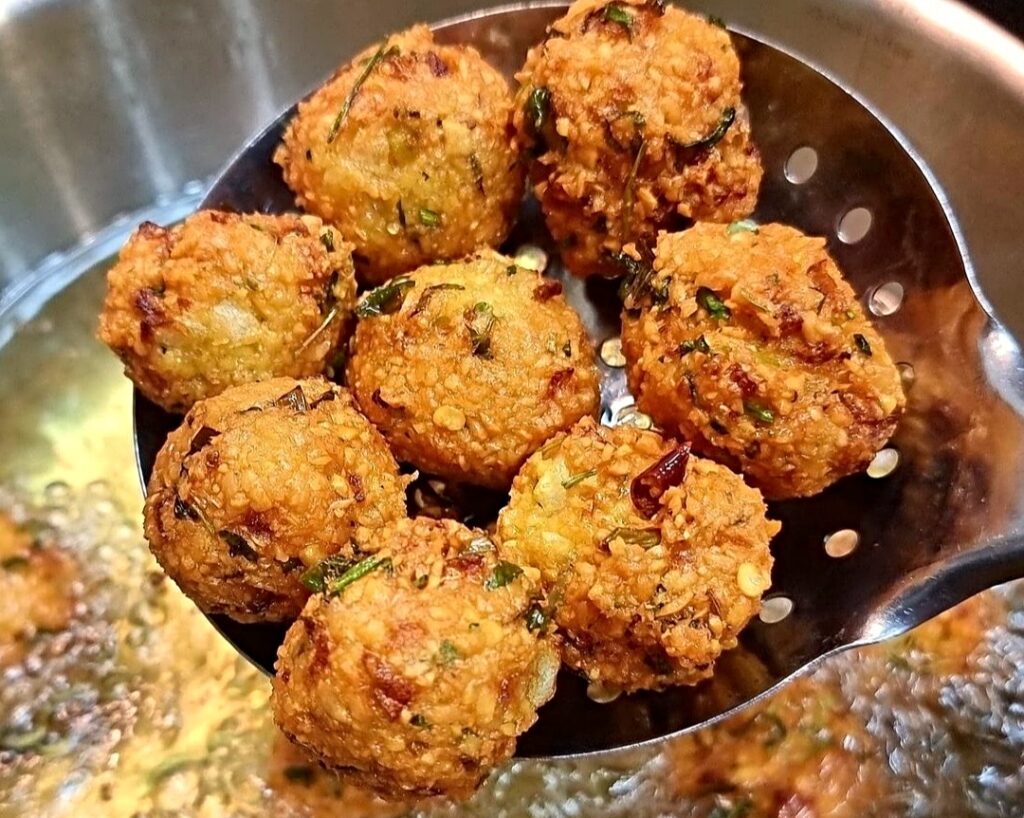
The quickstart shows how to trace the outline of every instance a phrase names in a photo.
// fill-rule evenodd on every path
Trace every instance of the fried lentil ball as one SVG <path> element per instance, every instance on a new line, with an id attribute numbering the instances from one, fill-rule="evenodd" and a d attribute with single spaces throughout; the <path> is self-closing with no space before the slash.
<path id="1" fill-rule="evenodd" d="M 195 401 L 214 396 L 233 385 L 283 376 L 306 377 L 323 373 L 350 319 L 356 293 L 350 248 L 335 230 L 312 216 L 250 214 L 242 215 L 202 210 L 170 229 L 146 222 L 132 235 L 108 274 L 106 299 L 100 321 L 99 336 L 124 362 L 126 373 L 146 397 L 171 412 L 185 412 Z"/>
<path id="2" fill-rule="evenodd" d="M 160 450 L 149 483 L 145 511 L 145 534 L 160 565 L 205 612 L 226 614 L 241 622 L 294 619 L 309 596 L 302 574 L 335 553 L 348 554 L 370 543 L 381 526 L 405 515 L 404 479 L 381 436 L 357 410 L 348 392 L 320 378 L 298 381 L 283 378 L 236 387 L 196 404 Z"/>
<path id="3" fill-rule="evenodd" d="M 520 568 L 500 561 L 487 537 L 454 521 L 419 518 L 396 521 L 378 533 L 379 551 L 328 584 L 326 593 L 312 596 L 279 650 L 272 704 L 276 723 L 292 739 L 316 755 L 323 764 L 353 777 L 357 783 L 391 794 L 467 796 L 495 766 L 512 757 L 517 737 L 535 721 L 537 708 L 552 697 L 559 658 L 549 639 L 530 630 L 531 587 Z"/>
<path id="4" fill-rule="evenodd" d="M 0 669 L 23 660 L 28 643 L 39 631 L 56 631 L 67 627 L 71 619 L 75 600 L 74 585 L 79 574 L 71 557 L 59 550 L 36 542 L 7 516 L 0 514 Z"/>
<path id="5" fill-rule="evenodd" d="M 374 284 L 432 261 L 461 257 L 483 246 L 498 246 L 511 230 L 523 193 L 524 171 L 510 136 L 511 92 L 504 78 L 470 46 L 436 44 L 429 28 L 419 24 L 363 51 L 299 107 L 275 156 L 300 207 L 334 224 L 356 248 L 356 264 L 361 280 Z"/>
<path id="6" fill-rule="evenodd" d="M 397 458 L 440 477 L 500 489 L 507 488 L 523 460 L 555 432 L 568 428 L 581 417 L 597 412 L 599 377 L 592 348 L 581 321 L 562 296 L 560 283 L 518 266 L 510 259 L 488 251 L 458 263 L 424 267 L 369 294 L 358 309 L 361 317 L 352 342 L 347 377 L 359 405 L 392 446 Z M 371 315 L 380 303 L 385 314 Z"/>
<path id="7" fill-rule="evenodd" d="M 530 175 L 551 233 L 560 245 L 563 260 L 575 275 L 619 274 L 613 257 L 627 242 L 652 245 L 658 231 L 691 219 L 728 222 L 748 216 L 755 207 L 762 171 L 741 97 L 740 64 L 727 32 L 703 18 L 655 0 L 578 0 L 550 29 L 546 40 L 531 50 L 518 76 L 519 84 L 513 121 L 521 144 L 531 158 Z"/>
<path id="8" fill-rule="evenodd" d="M 702 223 L 685 232 L 659 236 L 652 277 L 635 285 L 624 310 L 622 341 L 630 387 L 640 408 L 666 429 L 678 430 L 696 449 L 742 470 L 770 499 L 815 495 L 843 476 L 862 470 L 891 436 L 905 407 L 899 372 L 822 240 L 783 225 L 732 227 Z"/>
<path id="9" fill-rule="evenodd" d="M 631 426 L 603 427 L 588 418 L 532 456 L 514 480 L 510 502 L 498 518 L 497 535 L 501 557 L 537 573 L 547 596 L 547 609 L 564 641 L 563 660 L 593 681 L 627 691 L 695 683 L 710 676 L 717 656 L 736 645 L 739 632 L 760 609 L 760 598 L 769 585 L 772 562 L 768 545 L 781 526 L 767 519 L 762 495 L 722 465 L 687 454 L 686 447 Z"/>

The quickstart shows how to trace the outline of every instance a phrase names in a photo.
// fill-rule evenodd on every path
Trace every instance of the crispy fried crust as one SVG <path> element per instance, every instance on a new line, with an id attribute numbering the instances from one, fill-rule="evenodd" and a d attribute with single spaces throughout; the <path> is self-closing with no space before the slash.
<path id="1" fill-rule="evenodd" d="M 505 239 L 514 221 L 523 192 L 524 172 L 509 135 L 511 93 L 504 78 L 470 46 L 435 44 L 429 28 L 419 24 L 363 51 L 299 107 L 274 158 L 302 208 L 336 225 L 355 246 L 360 280 L 374 284 L 432 261 L 461 257 L 483 246 L 497 246 Z M 348 110 L 332 137 L 332 131 L 343 110 Z"/>
<path id="2" fill-rule="evenodd" d="M 755 232 L 702 223 L 683 233 L 660 235 L 654 263 L 655 275 L 632 309 L 624 310 L 622 339 L 630 386 L 641 408 L 661 424 L 692 440 L 696 449 L 739 468 L 771 499 L 815 495 L 839 478 L 863 469 L 892 434 L 905 406 L 898 370 L 822 240 L 782 225 L 764 225 Z"/>
<path id="3" fill-rule="evenodd" d="M 596 413 L 599 401 L 599 376 L 590 342 L 580 320 L 561 294 L 561 283 L 544 278 L 495 253 L 487 252 L 459 263 L 421 268 L 410 276 L 414 286 L 406 291 L 400 311 L 359 320 L 346 376 L 360 407 L 388 440 L 399 459 L 446 478 L 497 488 L 507 488 L 524 459 L 554 433 L 568 428 L 582 416 Z"/>
<path id="4" fill-rule="evenodd" d="M 145 222 L 132 235 L 108 275 L 108 286 L 98 335 L 125 363 L 126 373 L 146 397 L 169 411 L 184 412 L 197 400 L 214 396 L 230 386 L 281 376 L 304 377 L 322 374 L 348 323 L 356 295 L 350 246 L 316 217 L 289 215 L 241 215 L 202 210 L 171 229 Z"/>
<path id="5" fill-rule="evenodd" d="M 575 275 L 618 274 L 610 256 L 627 243 L 653 244 L 657 231 L 689 219 L 727 222 L 747 216 L 755 207 L 762 171 L 741 98 L 739 62 L 726 31 L 693 14 L 657 2 L 580 0 L 552 27 L 546 40 L 531 50 L 517 78 L 520 83 L 513 115 L 518 140 L 531 158 L 530 175 L 550 231 L 560 245 L 563 259 Z"/>
<path id="6" fill-rule="evenodd" d="M 634 479 L 678 446 L 657 434 L 626 426 L 610 429 L 585 418 L 566 436 L 557 437 L 528 460 L 514 481 L 510 502 L 499 518 L 497 532 L 501 557 L 538 573 L 551 612 L 564 641 L 563 660 L 592 680 L 629 691 L 695 683 L 709 676 L 720 653 L 736 645 L 737 634 L 760 609 L 760 597 L 769 585 L 772 560 L 767 545 L 780 526 L 767 518 L 761 494 L 745 485 L 739 476 L 712 462 L 690 455 L 682 481 L 662 493 L 652 516 L 640 511 L 630 496 Z"/>
<path id="7" fill-rule="evenodd" d="M 352 552 L 353 546 L 371 548 L 374 534 L 383 524 L 405 516 L 404 480 L 382 438 L 356 409 L 347 391 L 322 379 L 279 379 L 234 388 L 194 406 L 179 429 L 171 433 L 158 455 L 149 484 L 145 510 L 145 534 L 160 565 L 204 612 L 226 614 L 240 621 L 274 621 L 292 618 L 299 613 L 309 594 L 300 581 L 303 572 L 331 554 Z"/>
<path id="8" fill-rule="evenodd" d="M 496 584 L 498 562 L 493 544 L 482 534 L 452 520 L 402 519 L 379 533 L 380 556 L 390 561 L 343 588 L 335 597 L 319 594 L 311 598 L 279 650 L 272 705 L 276 722 L 288 736 L 312 752 L 324 764 L 384 793 L 467 796 L 495 766 L 511 757 L 517 737 L 536 720 L 536 709 L 552 696 L 559 658 L 548 640 L 527 629 L 530 584 L 521 573 Z"/>

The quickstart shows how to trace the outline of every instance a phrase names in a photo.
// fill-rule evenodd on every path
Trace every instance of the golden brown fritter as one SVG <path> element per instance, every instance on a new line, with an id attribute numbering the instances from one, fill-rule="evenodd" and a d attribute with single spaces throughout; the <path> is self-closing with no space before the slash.
<path id="1" fill-rule="evenodd" d="M 216 395 L 231 386 L 280 376 L 306 377 L 323 373 L 350 318 L 355 299 L 355 284 L 350 245 L 316 217 L 289 215 L 241 215 L 202 210 L 174 227 L 164 228 L 149 222 L 142 224 L 122 249 L 118 262 L 108 271 L 108 287 L 98 335 L 123 361 L 127 374 L 146 397 L 169 411 L 184 412 L 196 401 Z"/>
<path id="2" fill-rule="evenodd" d="M 23 659 L 28 641 L 41 631 L 54 631 L 66 628 L 72 616 L 75 599 L 74 586 L 78 573 L 72 559 L 63 552 L 34 542 L 31 536 L 17 527 L 11 519 L 0 513 L 0 669 Z"/>
<path id="3" fill-rule="evenodd" d="M 680 225 L 686 219 L 729 222 L 749 215 L 755 207 L 762 171 L 741 97 L 740 64 L 727 32 L 705 19 L 655 0 L 579 0 L 550 29 L 546 40 L 531 50 L 517 78 L 520 83 L 513 118 L 520 142 L 531 158 L 530 175 L 551 233 L 559 243 L 564 262 L 576 276 L 620 273 L 611 258 L 628 242 L 652 246 L 658 230 Z"/>
<path id="4" fill-rule="evenodd" d="M 538 574 L 546 595 L 547 609 L 564 641 L 563 659 L 593 681 L 628 691 L 694 683 L 709 676 L 720 653 L 735 646 L 738 633 L 759 610 L 761 596 L 769 586 L 772 561 L 767 544 L 781 527 L 768 519 L 761 495 L 724 467 L 688 454 L 686 447 L 631 426 L 607 428 L 585 418 L 567 435 L 556 437 L 528 460 L 514 481 L 510 502 L 499 517 L 497 532 L 501 557 Z"/>
<path id="5" fill-rule="evenodd" d="M 524 173 L 510 137 L 511 93 L 504 78 L 470 46 L 436 44 L 428 27 L 419 24 L 363 51 L 300 106 L 275 156 L 301 207 L 333 224 L 355 245 L 357 268 L 362 281 L 376 283 L 434 261 L 461 257 L 483 246 L 497 246 L 505 239 L 514 221 L 523 192 Z"/>
<path id="6" fill-rule="evenodd" d="M 197 403 L 159 451 L 149 484 L 145 510 L 145 533 L 156 559 L 189 597 L 206 613 L 224 613 L 240 621 L 276 621 L 296 617 L 309 595 L 302 576 L 328 556 L 370 546 L 379 527 L 405 515 L 404 481 L 383 439 L 355 407 L 348 391 L 319 378 L 305 380 L 279 379 L 232 388 L 217 397 Z"/>
<path id="7" fill-rule="evenodd" d="M 786 225 L 732 225 L 699 224 L 686 232 L 659 236 L 652 276 L 641 270 L 631 284 L 624 311 L 622 339 L 630 386 L 640 408 L 666 429 L 678 430 L 696 449 L 743 471 L 770 499 L 815 495 L 843 476 L 862 470 L 891 436 L 906 405 L 898 370 L 821 239 L 807 236 Z"/>
<path id="8" fill-rule="evenodd" d="M 488 251 L 461 262 L 421 268 L 407 278 L 395 280 L 366 296 L 357 311 L 361 316 L 353 339 L 347 377 L 359 406 L 390 443 L 398 459 L 442 477 L 494 488 L 507 488 L 523 460 L 548 438 L 598 409 L 599 376 L 591 345 L 580 320 L 561 295 L 561 284 L 518 266 L 510 259 Z"/>
<path id="9" fill-rule="evenodd" d="M 548 640 L 529 629 L 530 586 L 519 567 L 500 561 L 488 537 L 451 520 L 401 519 L 382 530 L 374 540 L 379 550 L 343 573 L 333 572 L 322 593 L 312 597 L 280 647 L 272 704 L 276 722 L 288 736 L 312 752 L 324 764 L 384 793 L 467 796 L 495 766 L 511 757 L 517 737 L 536 720 L 536 709 L 553 695 L 559 658 Z"/>

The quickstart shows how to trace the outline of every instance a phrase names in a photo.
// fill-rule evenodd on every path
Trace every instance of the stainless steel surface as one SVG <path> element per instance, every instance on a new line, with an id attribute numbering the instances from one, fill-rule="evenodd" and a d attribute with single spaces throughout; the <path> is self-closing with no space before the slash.
<path id="1" fill-rule="evenodd" d="M 120 215 L 177 195 L 188 181 L 207 178 L 222 166 L 223 158 L 335 67 L 339 60 L 385 32 L 419 19 L 439 19 L 473 9 L 473 0 L 435 0 L 428 4 L 337 2 L 333 0 L 176 0 L 172 3 L 155 0 L 0 0 L 0 142 L 11 159 L 0 165 L 0 288 L 24 277 L 54 250 L 67 250 Z M 1001 29 L 953 0 L 775 0 L 769 4 L 741 0 L 694 0 L 689 6 L 711 12 L 813 61 L 863 96 L 904 133 L 933 170 L 957 212 L 984 289 L 1012 331 L 1024 335 L 1024 294 L 1014 283 L 1021 262 L 1017 203 L 1024 194 L 1024 154 L 1016 148 L 1024 123 L 1024 47 Z"/>
<path id="2" fill-rule="evenodd" d="M 891 313 L 875 319 L 894 357 L 914 367 L 908 412 L 892 443 L 901 461 L 893 473 L 878 479 L 863 475 L 845 480 L 818 497 L 771 505 L 772 516 L 783 521 L 783 533 L 772 543 L 776 561 L 770 595 L 794 602 L 793 614 L 774 624 L 755 621 L 741 636 L 741 648 L 728 654 L 713 679 L 696 687 L 622 697 L 606 705 L 589 700 L 583 679 L 563 671 L 554 700 L 543 708 L 538 723 L 520 739 L 518 752 L 532 756 L 571 755 L 633 745 L 690 729 L 728 714 L 834 650 L 897 636 L 986 587 L 1024 576 L 1022 459 L 1024 391 L 1014 373 L 1023 369 L 1019 350 L 1003 329 L 986 315 L 975 298 L 950 216 L 926 175 L 895 136 L 851 96 L 804 64 L 752 38 L 734 35 L 744 69 L 745 99 L 766 171 L 755 219 L 793 224 L 811 234 L 822 235 L 868 310 Z M 233 161 L 205 198 L 202 206 L 244 212 L 284 212 L 294 209 L 293 197 L 271 157 L 294 107 L 280 116 Z M 501 10 L 436 27 L 444 41 L 471 43 L 510 77 L 564 7 Z M 527 202 L 506 251 L 513 255 L 521 244 L 542 245 L 550 260 L 547 273 L 563 281 L 567 297 L 583 317 L 595 346 L 620 330 L 620 304 L 611 282 L 574 280 L 563 269 L 535 204 Z M 284 628 L 241 624 L 216 616 L 215 623 L 241 651 L 270 674 Z M 166 433 L 181 421 L 135 396 L 141 470 L 146 478 Z M 603 413 L 608 417 L 629 400 L 623 369 L 604 366 Z M 817 171 L 800 185 L 788 180 L 785 169 L 794 151 L 804 146 L 817 150 Z M 823 546 L 832 532 L 854 530 L 863 542 L 852 554 L 836 559 Z M 845 216 L 860 214 L 861 230 L 852 231 Z M 481 520 L 471 497 L 466 512 Z M 902 300 L 884 297 L 886 292 L 903 292 Z"/>

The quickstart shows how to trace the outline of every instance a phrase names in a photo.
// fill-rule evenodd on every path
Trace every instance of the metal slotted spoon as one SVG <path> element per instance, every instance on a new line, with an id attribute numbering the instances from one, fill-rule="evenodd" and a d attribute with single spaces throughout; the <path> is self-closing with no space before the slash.
<path id="1" fill-rule="evenodd" d="M 909 409 L 889 446 L 877 456 L 867 474 L 847 478 L 817 497 L 771 504 L 771 515 L 784 524 L 772 547 L 777 562 L 763 612 L 742 634 L 739 647 L 720 658 L 713 678 L 696 687 L 624 696 L 602 705 L 588 698 L 585 680 L 566 670 L 560 675 L 556 697 L 541 709 L 539 722 L 518 742 L 520 756 L 567 756 L 632 745 L 695 728 L 753 701 L 830 653 L 896 636 L 985 588 L 1024 575 L 1024 493 L 1021 450 L 1024 445 L 1024 361 L 1016 344 L 984 307 L 945 198 L 907 144 L 863 104 L 817 70 L 748 34 L 732 34 L 740 55 L 754 138 L 763 156 L 765 175 L 756 220 L 786 222 L 808 233 L 823 236 L 901 366 Z M 564 5 L 499 8 L 434 26 L 440 41 L 471 44 L 510 78 Z M 294 108 L 287 110 L 232 161 L 203 202 L 204 207 L 273 213 L 294 210 L 294 199 L 270 157 Z M 535 202 L 529 198 L 505 250 L 511 254 L 527 244 L 542 248 L 548 256 L 547 275 L 563 280 L 567 297 L 582 316 L 596 346 L 620 333 L 620 307 L 611 281 L 574 279 L 564 272 Z M 278 625 L 244 625 L 216 615 L 211 620 L 241 653 L 270 674 L 285 627 Z M 139 467 L 145 481 L 167 433 L 181 422 L 136 394 L 134 419 Z M 603 363 L 602 418 L 607 424 L 636 420 L 622 370 Z M 482 508 L 494 509 L 495 497 L 469 494 L 466 503 L 480 525 Z"/>

